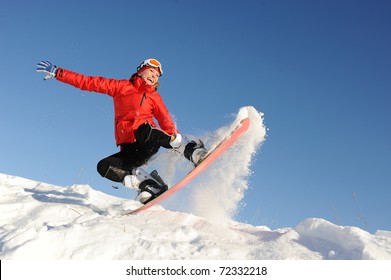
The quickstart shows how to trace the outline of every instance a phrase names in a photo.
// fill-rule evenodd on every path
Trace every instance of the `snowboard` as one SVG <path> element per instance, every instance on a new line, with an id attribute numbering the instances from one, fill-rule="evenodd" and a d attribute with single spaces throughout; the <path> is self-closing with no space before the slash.
<path id="1" fill-rule="evenodd" d="M 230 134 L 224 139 L 214 148 L 210 151 L 208 153 L 204 159 L 181 180 L 162 194 L 156 198 L 152 200 L 146 204 L 138 208 L 127 213 L 128 214 L 134 214 L 146 210 L 152 206 L 157 204 L 185 186 L 202 172 L 212 163 L 219 157 L 241 137 L 247 130 L 250 124 L 250 118 L 246 118 L 241 120 L 240 124 L 234 128 Z"/>

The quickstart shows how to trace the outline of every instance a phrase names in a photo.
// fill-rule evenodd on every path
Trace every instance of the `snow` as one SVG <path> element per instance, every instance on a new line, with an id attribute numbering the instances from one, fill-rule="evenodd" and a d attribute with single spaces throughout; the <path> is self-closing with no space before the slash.
<path id="1" fill-rule="evenodd" d="M 251 174 L 251 164 L 253 157 L 258 149 L 265 139 L 266 135 L 266 129 L 263 123 L 263 114 L 258 112 L 254 107 L 242 107 L 235 116 L 235 120 L 229 125 L 212 132 L 207 132 L 203 135 L 199 136 L 190 136 L 191 140 L 199 138 L 203 140 L 207 148 L 211 149 L 215 146 L 223 139 L 228 136 L 243 118 L 249 117 L 251 121 L 250 127 L 234 146 L 227 151 L 199 176 L 186 187 L 162 203 L 167 208 L 182 212 L 186 212 L 206 218 L 211 221 L 218 222 L 225 220 L 231 220 L 239 210 L 241 205 L 240 203 L 243 198 L 248 187 L 248 179 Z M 186 160 L 175 153 L 161 153 L 146 167 L 150 170 L 157 169 L 168 185 L 172 185 L 189 172 L 192 165 Z"/>
<path id="2" fill-rule="evenodd" d="M 294 228 L 287 228 L 272 230 L 264 226 L 256 226 L 230 221 L 219 224 L 192 214 L 170 211 L 158 206 L 135 215 L 125 215 L 125 211 L 139 207 L 139 202 L 122 199 L 99 192 L 86 185 L 75 185 L 68 187 L 61 187 L 0 173 L 0 259 L 76 259 L 80 260 L 89 259 L 177 259 L 271 259 L 275 260 L 284 259 L 391 259 L 391 232 L 382 231 L 373 235 L 356 227 L 338 226 L 319 218 L 306 219 Z"/>
<path id="3" fill-rule="evenodd" d="M 326 220 L 318 218 L 310 218 L 306 219 L 293 228 L 271 229 L 265 226 L 255 226 L 234 221 L 233 218 L 239 207 L 248 185 L 247 179 L 251 173 L 251 160 L 266 136 L 266 130 L 262 122 L 262 114 L 251 107 L 244 107 L 240 111 L 232 125 L 208 134 L 206 145 L 211 146 L 223 137 L 245 116 L 251 117 L 252 125 L 240 141 L 193 183 L 177 193 L 177 197 L 135 215 L 126 215 L 127 212 L 140 206 L 136 200 L 115 197 L 98 191 L 87 185 L 58 186 L 0 173 L 0 259 L 7 260 L 152 260 L 320 260 L 326 259 L 339 260 L 391 260 L 391 232 L 381 231 L 371 234 L 357 227 L 336 225 Z M 171 181 L 175 181 L 181 170 L 178 166 L 174 168 L 168 167 L 161 171 Z M 158 164 L 161 160 L 174 155 L 163 154 L 157 157 L 154 164 Z M 214 196 L 213 204 L 209 199 Z M 182 198 L 178 204 L 178 195 Z"/>

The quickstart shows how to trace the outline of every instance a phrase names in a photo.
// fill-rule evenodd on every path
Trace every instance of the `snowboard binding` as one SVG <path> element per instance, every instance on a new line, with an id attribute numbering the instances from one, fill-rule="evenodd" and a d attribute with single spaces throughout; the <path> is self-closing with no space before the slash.
<path id="1" fill-rule="evenodd" d="M 195 166 L 199 165 L 206 156 L 207 155 L 207 151 L 205 148 L 204 144 L 200 139 L 198 142 L 194 141 L 190 141 L 185 147 L 183 154 L 185 158 L 192 162 Z"/>
<path id="2" fill-rule="evenodd" d="M 135 168 L 132 172 L 132 174 L 125 177 L 123 184 L 127 187 L 137 190 L 138 192 L 137 200 L 142 203 L 145 204 L 154 199 L 166 191 L 167 191 L 168 187 L 167 185 L 158 174 L 159 173 L 155 170 L 149 174 L 141 168 Z"/>

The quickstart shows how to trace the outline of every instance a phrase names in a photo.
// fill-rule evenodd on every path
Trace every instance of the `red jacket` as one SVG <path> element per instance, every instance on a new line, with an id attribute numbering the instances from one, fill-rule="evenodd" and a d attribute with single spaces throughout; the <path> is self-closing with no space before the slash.
<path id="1" fill-rule="evenodd" d="M 56 79 L 63 82 L 74 86 L 82 90 L 92 91 L 106 94 L 113 97 L 115 118 L 115 136 L 117 145 L 125 143 L 132 143 L 136 141 L 134 132 L 142 123 L 148 123 L 155 127 L 157 126 L 154 121 L 154 117 L 158 121 L 160 128 L 168 134 L 172 135 L 178 132 L 174 123 L 159 93 L 151 86 L 147 85 L 143 79 L 137 75 L 133 75 L 130 80 L 120 80 L 97 77 L 85 76 L 65 69 L 59 68 Z"/>

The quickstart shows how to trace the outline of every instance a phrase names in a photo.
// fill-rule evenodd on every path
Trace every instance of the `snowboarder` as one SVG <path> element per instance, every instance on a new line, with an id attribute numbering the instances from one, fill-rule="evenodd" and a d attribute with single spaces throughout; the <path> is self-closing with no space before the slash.
<path id="1" fill-rule="evenodd" d="M 113 98 L 115 118 L 115 132 L 116 144 L 120 147 L 120 151 L 101 160 L 97 165 L 97 169 L 100 175 L 115 182 L 121 182 L 127 187 L 136 189 L 138 193 L 138 200 L 144 204 L 155 198 L 167 190 L 167 186 L 155 170 L 149 174 L 140 167 L 148 162 L 153 155 L 157 153 L 160 147 L 175 149 L 196 166 L 207 153 L 202 141 L 187 141 L 178 131 L 160 95 L 156 90 L 159 85 L 158 81 L 163 72 L 161 63 L 155 59 L 147 59 L 138 66 L 136 72 L 127 80 L 112 79 L 95 76 L 87 76 L 61 68 L 47 61 L 42 61 L 37 64 L 37 72 L 42 72 L 46 74 L 44 80 L 52 78 L 84 90 L 97 92 L 109 95 Z M 159 126 L 155 123 L 154 118 L 158 121 Z"/>

